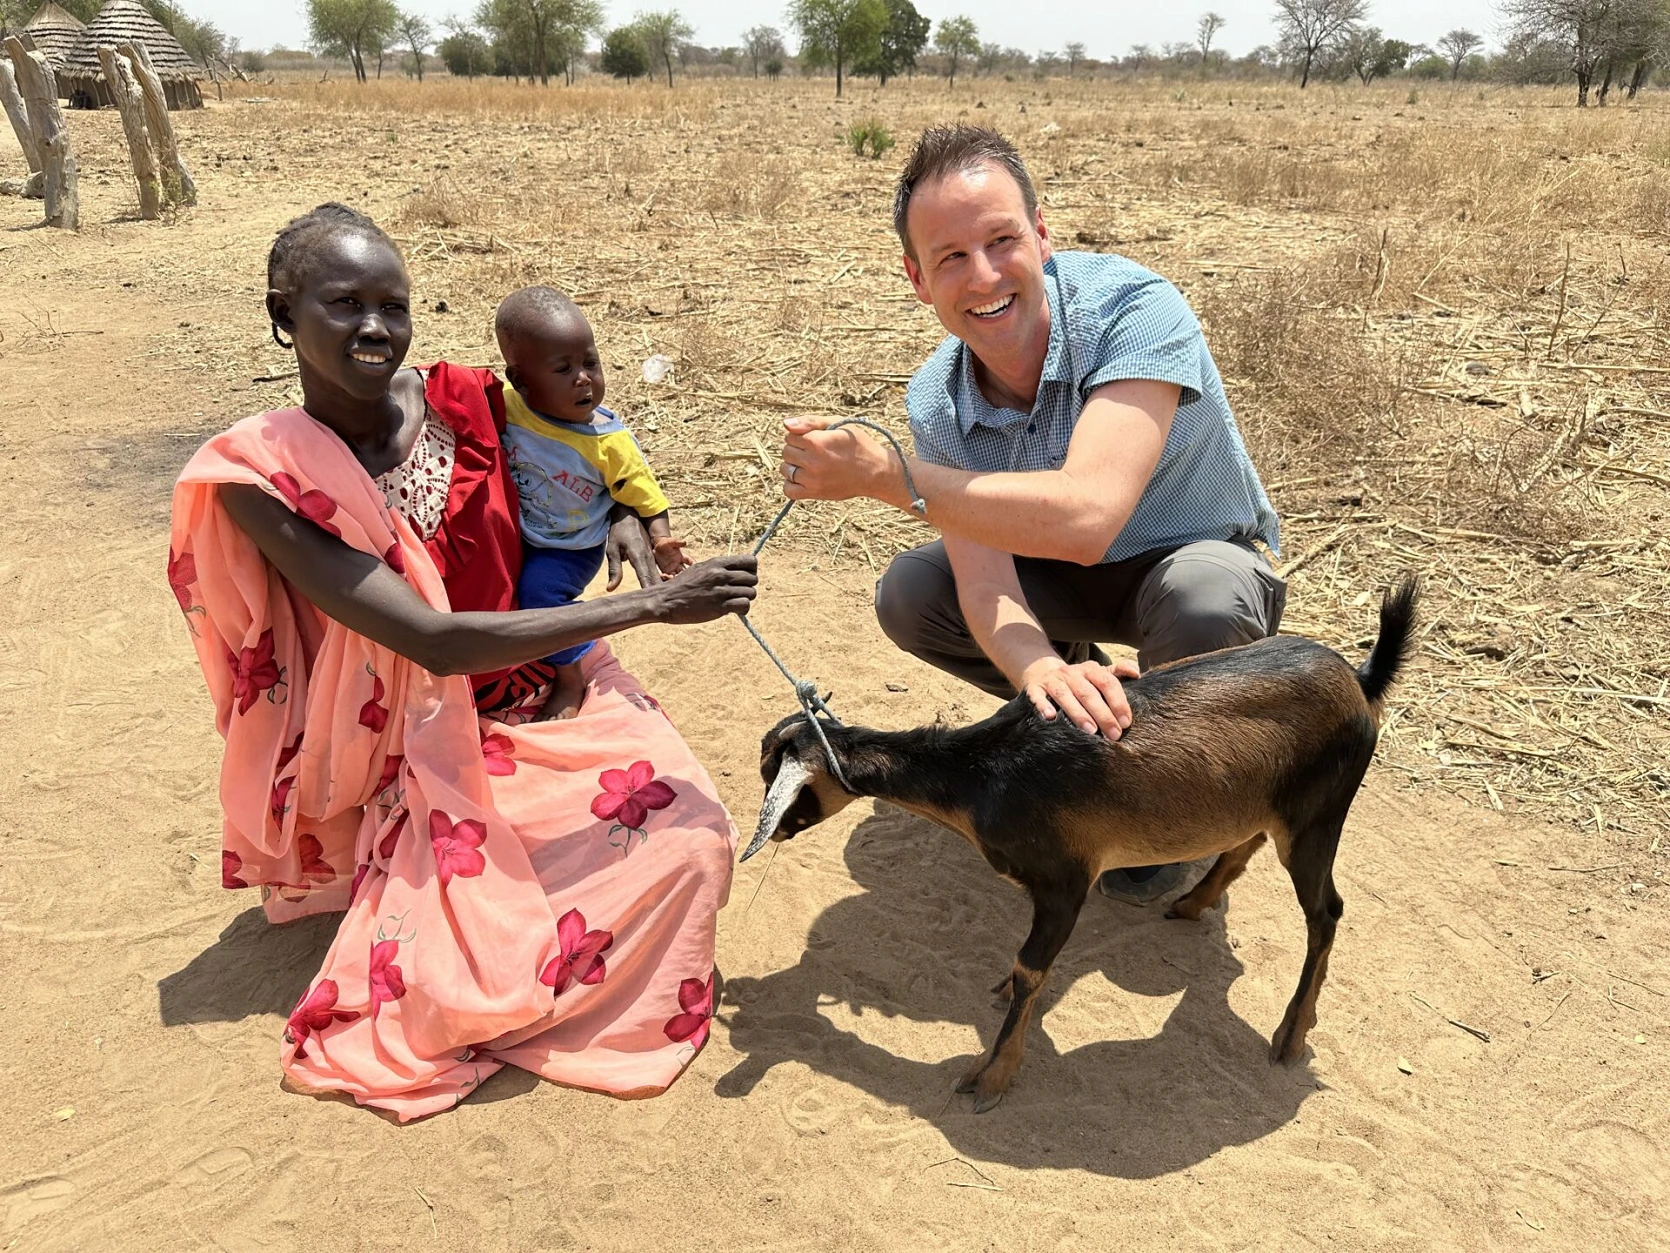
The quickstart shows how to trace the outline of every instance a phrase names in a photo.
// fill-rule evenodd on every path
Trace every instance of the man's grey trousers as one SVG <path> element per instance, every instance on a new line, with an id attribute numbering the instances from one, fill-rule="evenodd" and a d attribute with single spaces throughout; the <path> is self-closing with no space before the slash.
<path id="1" fill-rule="evenodd" d="M 1086 660 L 1097 643 L 1118 643 L 1136 648 L 1141 669 L 1276 634 L 1285 607 L 1286 587 L 1259 552 L 1246 542 L 1200 541 L 1173 550 L 1150 552 L 1126 561 L 1086 567 L 1070 562 L 1020 557 L 1014 562 L 1027 603 L 1060 654 L 1070 661 Z M 1012 698 L 1015 689 L 973 640 L 959 605 L 951 569 L 942 541 L 899 554 L 876 585 L 875 607 L 883 631 L 903 650 L 998 697 Z"/>

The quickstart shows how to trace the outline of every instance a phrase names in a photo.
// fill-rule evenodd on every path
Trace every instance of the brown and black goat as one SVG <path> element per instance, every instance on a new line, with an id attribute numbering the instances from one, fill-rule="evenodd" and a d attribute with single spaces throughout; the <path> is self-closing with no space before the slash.
<path id="1" fill-rule="evenodd" d="M 1384 696 L 1407 656 L 1417 590 L 1410 580 L 1382 598 L 1379 638 L 1358 670 L 1321 643 L 1281 636 L 1159 667 L 1124 685 L 1132 711 L 1132 726 L 1115 742 L 1083 733 L 1065 719 L 1046 721 L 1020 696 L 983 721 L 961 729 L 933 726 L 892 733 L 819 721 L 840 769 L 831 771 L 821 740 L 804 713 L 780 721 L 763 739 L 761 772 L 769 791 L 745 861 L 769 840 L 785 840 L 833 815 L 859 796 L 881 797 L 970 839 L 996 871 L 1022 886 L 1033 900 L 1033 923 L 1011 973 L 993 991 L 1009 995 L 1008 1012 L 989 1054 L 981 1057 L 959 1085 L 981 1113 L 998 1103 L 1021 1063 L 1027 1026 L 1049 970 L 1072 932 L 1091 885 L 1107 869 L 1218 857 L 1203 879 L 1174 903 L 1166 916 L 1194 920 L 1217 903 L 1255 851 L 1269 838 L 1291 878 L 1308 925 L 1307 953 L 1296 991 L 1272 1040 L 1271 1060 L 1292 1063 L 1303 1052 L 1343 904 L 1333 884 L 1332 867 L 1341 830 L 1376 746 Z"/>

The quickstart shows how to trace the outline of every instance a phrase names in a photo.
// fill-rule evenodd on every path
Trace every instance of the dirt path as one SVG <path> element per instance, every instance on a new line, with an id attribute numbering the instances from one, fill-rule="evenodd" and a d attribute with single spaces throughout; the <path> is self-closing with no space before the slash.
<path id="1" fill-rule="evenodd" d="M 1308 1066 L 1272 1069 L 1265 1046 L 1298 974 L 1304 926 L 1274 858 L 1261 856 L 1222 911 L 1193 926 L 1093 897 L 1061 962 L 1022 1077 L 997 1112 L 976 1118 L 950 1088 L 1000 1019 L 983 991 L 1010 960 L 1026 926 L 1023 902 L 960 841 L 893 809 L 866 805 L 740 869 L 719 933 L 727 995 L 710 1046 L 666 1098 L 631 1104 L 560 1090 L 507 1070 L 458 1111 L 408 1128 L 278 1090 L 278 1033 L 330 940 L 328 920 L 268 930 L 250 894 L 218 887 L 214 727 L 163 573 L 167 486 L 200 433 L 242 415 L 243 398 L 189 383 L 188 362 L 157 360 L 153 328 L 208 317 L 238 292 L 137 289 L 152 235 L 97 228 L 75 241 L 8 234 L 0 242 L 0 467 L 7 503 L 0 590 L 8 607 L 0 658 L 0 957 L 0 1074 L 10 1126 L 0 1149 L 0 1249 L 623 1249 L 713 1243 L 736 1249 L 1356 1248 L 1662 1248 L 1670 1153 L 1663 1061 L 1670 1023 L 1663 962 L 1670 931 L 1658 900 L 1621 894 L 1570 835 L 1405 790 L 1375 771 L 1347 830 L 1338 867 L 1345 914 Z M 772 557 L 758 621 L 795 664 L 833 686 L 843 716 L 888 727 L 988 708 L 885 646 L 868 613 L 868 574 L 824 571 L 787 551 Z M 708 762 L 744 828 L 757 812 L 757 738 L 793 698 L 734 622 L 679 632 L 648 630 L 619 645 Z M 224 202 L 206 207 L 191 249 L 248 247 L 255 231 Z"/>

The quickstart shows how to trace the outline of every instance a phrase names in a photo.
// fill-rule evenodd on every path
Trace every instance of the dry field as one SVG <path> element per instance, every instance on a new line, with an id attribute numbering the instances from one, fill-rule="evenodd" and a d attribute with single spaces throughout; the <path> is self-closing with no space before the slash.
<path id="1" fill-rule="evenodd" d="M 8 500 L 0 751 L 22 774 L 0 780 L 0 964 L 8 979 L 0 1068 L 21 1136 L 0 1152 L 0 1248 L 616 1248 L 713 1236 L 739 1248 L 850 1248 L 1303 1247 L 1655 1247 L 1670 1181 L 1663 1078 L 1670 661 L 1670 102 L 1577 113 L 1562 92 L 1316 89 L 900 82 L 833 101 L 824 82 L 534 89 L 443 80 L 427 84 L 285 84 L 177 119 L 204 201 L 178 223 L 136 222 L 114 114 L 74 114 L 85 230 L 76 238 L 30 229 L 39 205 L 0 200 L 0 465 Z M 529 280 L 565 286 L 594 318 L 617 405 L 649 448 L 682 528 L 711 550 L 745 545 L 775 509 L 775 428 L 785 413 L 864 414 L 903 429 L 903 383 L 941 333 L 900 275 L 887 214 L 901 151 L 874 163 L 844 150 L 845 126 L 876 115 L 899 135 L 957 116 L 1005 129 L 1029 157 L 1058 246 L 1122 251 L 1170 276 L 1197 307 L 1284 527 L 1290 629 L 1355 654 L 1370 636 L 1378 590 L 1407 570 L 1426 580 L 1419 651 L 1341 857 L 1346 918 L 1309 1069 L 1272 1073 L 1260 1050 L 1296 974 L 1303 933 L 1280 873 L 1260 865 L 1214 925 L 1188 934 L 1124 907 L 1088 908 L 1023 1079 L 998 1113 L 979 1120 L 945 1099 L 960 1063 L 996 1025 L 978 994 L 1018 939 L 1020 903 L 963 849 L 897 813 L 855 814 L 739 879 L 720 931 L 730 1010 L 708 1053 L 667 1099 L 628 1107 L 501 1078 L 459 1112 L 406 1131 L 276 1092 L 275 1038 L 329 931 L 267 932 L 214 882 L 213 731 L 161 571 L 171 475 L 207 432 L 296 395 L 261 313 L 266 244 L 284 219 L 326 198 L 366 208 L 402 241 L 417 285 L 417 358 L 496 363 L 490 320 L 497 297 Z M 885 649 L 866 610 L 870 572 L 923 533 L 897 514 L 860 504 L 797 510 L 780 541 L 757 618 L 794 665 L 834 688 L 843 715 L 893 726 L 988 707 Z M 746 824 L 757 801 L 748 748 L 789 695 L 732 624 L 684 635 L 629 637 L 619 651 L 664 695 Z M 671 383 L 645 385 L 638 363 L 658 351 L 677 362 Z"/>

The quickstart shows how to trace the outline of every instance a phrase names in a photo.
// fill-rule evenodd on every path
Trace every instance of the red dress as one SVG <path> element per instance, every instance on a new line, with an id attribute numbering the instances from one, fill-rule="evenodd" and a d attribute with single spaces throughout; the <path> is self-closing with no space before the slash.
<path id="1" fill-rule="evenodd" d="M 517 495 L 500 439 L 506 423 L 502 384 L 493 371 L 438 362 L 427 369 L 425 395 L 432 414 L 444 421 L 456 437 L 456 456 L 442 522 L 425 546 L 440 572 L 453 611 L 502 611 L 516 608 L 516 589 L 522 561 Z M 498 710 L 529 698 L 536 689 L 549 684 L 555 672 L 542 660 L 513 669 L 471 677 L 479 709 Z"/>

